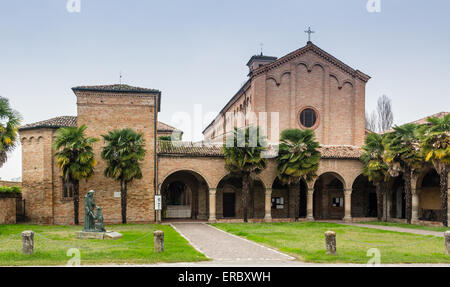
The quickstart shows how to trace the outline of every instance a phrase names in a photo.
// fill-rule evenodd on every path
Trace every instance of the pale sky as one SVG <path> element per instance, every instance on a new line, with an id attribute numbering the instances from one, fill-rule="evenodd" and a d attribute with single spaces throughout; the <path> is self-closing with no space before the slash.
<path id="1" fill-rule="evenodd" d="M 352 67 L 372 76 L 366 88 L 366 110 L 373 110 L 380 95 L 385 94 L 392 99 L 395 124 L 401 124 L 442 111 L 450 111 L 450 68 L 450 1 L 380 0 L 382 10 L 378 13 L 369 13 L 366 7 L 367 0 L 320 1 L 282 0 L 226 0 L 154 1 L 80 0 L 81 12 L 69 13 L 66 7 L 67 0 L 0 0 L 0 95 L 10 99 L 12 106 L 22 114 L 24 124 L 64 115 L 76 115 L 75 97 L 71 90 L 74 86 L 118 83 L 121 70 L 126 84 L 162 90 L 162 108 L 159 119 L 169 124 L 175 112 L 194 113 L 194 104 L 202 104 L 203 113 L 218 112 L 247 79 L 248 69 L 245 65 L 249 58 L 260 50 L 260 43 L 264 43 L 264 54 L 280 57 L 305 45 L 307 37 L 303 31 L 309 26 L 316 32 L 311 38 L 314 43 Z M 20 145 L 9 157 L 8 161 L 0 170 L 1 179 L 21 177 Z M 195 127 L 194 140 L 201 139 L 202 127 Z M 187 131 L 184 139 L 190 139 L 192 135 Z"/>

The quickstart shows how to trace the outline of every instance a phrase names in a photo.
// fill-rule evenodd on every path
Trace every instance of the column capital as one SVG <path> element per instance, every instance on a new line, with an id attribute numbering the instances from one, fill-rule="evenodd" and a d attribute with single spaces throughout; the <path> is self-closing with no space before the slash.
<path id="1" fill-rule="evenodd" d="M 266 188 L 265 191 L 265 195 L 267 196 L 271 196 L 273 190 L 271 189 L 273 188 Z"/>
<path id="2" fill-rule="evenodd" d="M 352 189 L 351 188 L 348 188 L 344 189 L 344 192 L 345 196 L 350 196 L 352 193 Z"/>
<path id="3" fill-rule="evenodd" d="M 216 194 L 216 190 L 218 189 L 215 188 L 209 188 L 209 194 L 211 195 Z"/>
<path id="4" fill-rule="evenodd" d="M 314 188 L 308 188 L 307 193 L 309 195 L 313 195 L 314 193 Z"/>
<path id="5" fill-rule="evenodd" d="M 414 188 L 411 188 L 411 191 L 412 195 L 419 195 L 421 191 L 421 188 L 416 188 L 418 189 Z"/>

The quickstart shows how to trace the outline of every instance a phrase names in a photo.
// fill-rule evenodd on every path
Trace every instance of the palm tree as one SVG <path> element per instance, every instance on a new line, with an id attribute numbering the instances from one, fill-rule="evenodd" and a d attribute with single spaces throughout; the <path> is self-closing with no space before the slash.
<path id="1" fill-rule="evenodd" d="M 9 104 L 9 100 L 0 96 L 0 167 L 6 162 L 7 158 L 7 153 L 11 151 L 15 148 L 18 135 L 18 129 L 20 125 L 21 118 L 18 112 L 12 109 Z"/>
<path id="2" fill-rule="evenodd" d="M 412 212 L 411 176 L 416 169 L 420 168 L 423 161 L 419 151 L 418 139 L 416 133 L 417 125 L 412 123 L 401 126 L 397 126 L 393 128 L 394 131 L 386 134 L 383 139 L 383 143 L 385 150 L 383 158 L 389 167 L 389 174 L 394 177 L 400 176 L 398 175 L 402 171 L 405 184 L 406 218 L 408 223 L 411 224 Z"/>
<path id="3" fill-rule="evenodd" d="M 242 177 L 242 199 L 244 222 L 248 222 L 248 210 L 249 188 L 251 179 L 254 175 L 259 173 L 266 168 L 267 162 L 266 158 L 262 158 L 262 154 L 265 149 L 265 142 L 261 135 L 258 127 L 249 127 L 245 129 L 234 128 L 232 142 L 227 140 L 223 147 L 223 151 L 225 158 L 225 168 L 233 175 Z"/>
<path id="4" fill-rule="evenodd" d="M 145 143 L 143 135 L 129 128 L 124 128 L 126 129 L 110 131 L 107 135 L 102 135 L 102 136 L 106 144 L 103 148 L 101 155 L 103 159 L 107 162 L 107 166 L 104 172 L 105 176 L 116 180 L 120 182 L 121 192 L 121 203 L 122 223 L 127 223 L 127 188 L 129 183 L 136 179 L 141 179 L 142 177 L 141 162 L 145 159 L 146 150 L 144 149 Z"/>
<path id="5" fill-rule="evenodd" d="M 418 132 L 420 140 L 420 146 L 426 162 L 431 162 L 440 176 L 440 184 L 442 203 L 442 221 L 444 226 L 448 227 L 448 174 L 450 162 L 450 113 L 443 118 L 428 118 L 427 123 L 419 127 Z"/>
<path id="6" fill-rule="evenodd" d="M 382 218 L 383 206 L 383 195 L 385 192 L 385 183 L 389 176 L 389 168 L 383 158 L 384 150 L 385 152 L 382 140 L 383 140 L 383 136 L 379 134 L 375 133 L 371 133 L 367 135 L 365 141 L 365 145 L 362 147 L 363 153 L 360 158 L 364 165 L 363 170 L 363 174 L 368 177 L 369 181 L 373 182 L 376 187 L 377 201 L 377 217 L 380 222 Z"/>
<path id="7" fill-rule="evenodd" d="M 86 126 L 82 125 L 81 127 L 65 127 L 58 130 L 56 134 L 56 138 L 54 143 L 55 155 L 58 167 L 61 169 L 63 181 L 73 189 L 74 215 L 74 222 L 77 226 L 79 223 L 79 181 L 83 179 L 89 179 L 94 173 L 94 168 L 97 163 L 95 159 L 92 145 L 99 140 L 85 135 Z"/>
<path id="8" fill-rule="evenodd" d="M 318 169 L 321 156 L 319 149 L 320 145 L 315 139 L 315 133 L 311 130 L 287 129 L 281 133 L 279 150 L 279 154 L 277 160 L 277 169 L 278 177 L 283 184 L 287 184 L 290 192 L 294 189 L 295 199 L 295 220 L 297 221 L 299 217 L 299 204 L 300 192 L 299 185 L 302 178 L 308 182 L 313 180 L 317 175 L 316 173 Z"/>

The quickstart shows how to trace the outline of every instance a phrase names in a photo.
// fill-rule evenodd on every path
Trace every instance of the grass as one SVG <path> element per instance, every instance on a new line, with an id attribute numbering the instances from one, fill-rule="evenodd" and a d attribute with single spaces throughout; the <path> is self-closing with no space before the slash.
<path id="1" fill-rule="evenodd" d="M 78 248 L 80 252 L 81 265 L 126 264 L 149 264 L 161 262 L 190 262 L 208 260 L 205 256 L 197 251 L 171 227 L 166 225 L 131 225 L 117 225 L 107 226 L 107 230 L 113 230 L 124 234 L 121 239 L 115 240 L 75 239 L 75 232 L 82 230 L 81 226 L 49 226 L 27 225 L 0 225 L 0 266 L 59 265 L 66 265 L 71 258 L 66 252 L 71 248 Z M 20 233 L 25 230 L 33 230 L 35 234 L 35 253 L 31 255 L 22 255 L 21 250 L 22 246 Z M 153 234 L 154 230 L 162 230 L 165 234 L 165 251 L 161 253 L 153 253 Z"/>
<path id="2" fill-rule="evenodd" d="M 366 224 L 383 226 L 387 226 L 405 228 L 415 229 L 422 230 L 435 231 L 440 232 L 444 232 L 450 229 L 449 227 L 426 226 L 411 224 L 402 223 L 386 222 L 370 221 L 372 222 L 359 222 L 362 224 Z"/>
<path id="3" fill-rule="evenodd" d="M 313 222 L 300 222 L 298 223 L 274 223 L 240 224 L 213 224 L 218 228 L 234 234 L 276 249 L 294 256 L 303 261 L 319 263 L 366 263 L 372 258 L 367 255 L 370 248 L 379 248 L 382 264 L 395 263 L 450 263 L 450 256 L 445 256 L 444 239 L 432 236 L 417 235 L 408 233 L 402 233 L 329 223 Z M 327 255 L 325 251 L 324 233 L 329 230 L 335 231 L 337 235 L 337 254 L 333 256 Z"/>

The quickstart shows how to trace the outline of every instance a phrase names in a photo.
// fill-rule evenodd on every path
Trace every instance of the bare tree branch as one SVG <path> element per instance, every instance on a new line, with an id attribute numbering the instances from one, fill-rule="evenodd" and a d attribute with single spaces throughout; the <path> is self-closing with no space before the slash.
<path id="1" fill-rule="evenodd" d="M 380 132 L 384 132 L 390 129 L 391 129 L 393 122 L 393 116 L 391 99 L 385 95 L 382 95 L 378 100 L 377 104 L 378 122 L 378 129 Z"/>
<path id="2" fill-rule="evenodd" d="M 372 111 L 371 115 L 366 112 L 365 117 L 366 118 L 365 123 L 365 128 L 373 132 L 376 132 L 377 130 L 377 115 L 375 111 Z"/>

